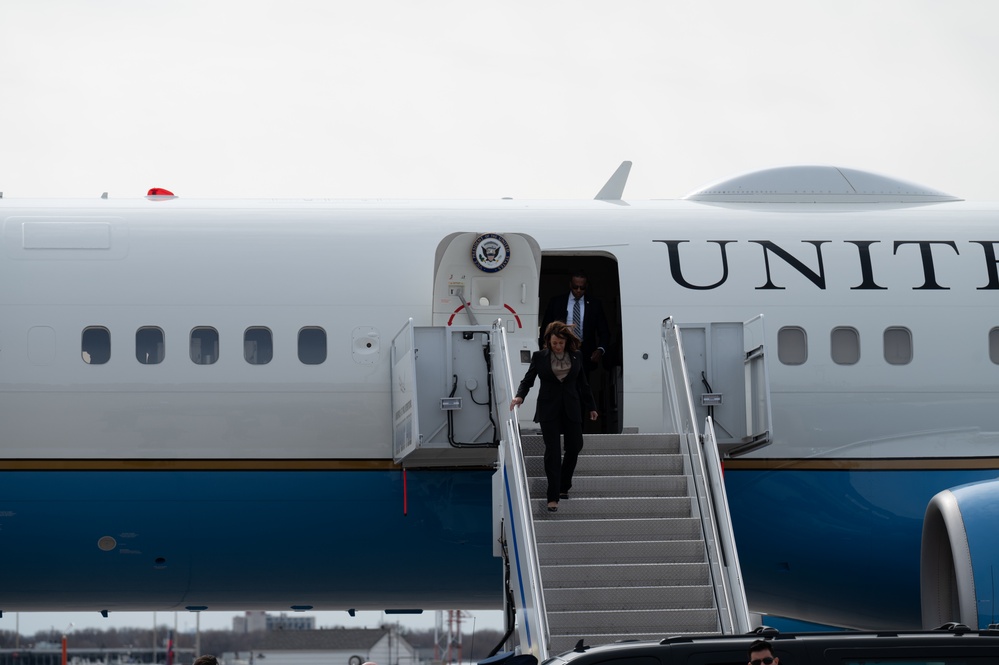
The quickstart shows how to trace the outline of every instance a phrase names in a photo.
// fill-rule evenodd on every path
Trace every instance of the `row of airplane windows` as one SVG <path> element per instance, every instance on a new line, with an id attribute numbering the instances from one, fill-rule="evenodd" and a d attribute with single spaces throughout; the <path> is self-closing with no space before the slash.
<path id="1" fill-rule="evenodd" d="M 778 360 L 785 365 L 803 365 L 808 357 L 807 335 L 803 327 L 789 326 L 778 330 Z M 885 329 L 883 333 L 883 350 L 884 360 L 891 365 L 907 365 L 913 360 L 913 343 L 911 331 L 905 327 L 893 326 Z M 860 335 L 856 329 L 849 327 L 837 327 L 832 329 L 830 340 L 830 352 L 833 362 L 842 365 L 853 365 L 860 361 Z M 999 328 L 991 328 L 988 339 L 989 356 L 992 363 L 999 364 Z"/>
<path id="2" fill-rule="evenodd" d="M 210 365 L 218 361 L 220 351 L 219 332 L 214 328 L 205 326 L 192 328 L 189 338 L 189 355 L 192 362 L 199 365 Z M 135 335 L 135 358 L 141 364 L 159 364 L 165 359 L 165 332 L 159 327 L 147 326 L 138 328 Z M 298 333 L 297 354 L 300 362 L 307 365 L 320 365 L 327 359 L 327 333 L 322 327 L 308 326 L 300 329 Z M 245 329 L 243 336 L 243 354 L 247 364 L 262 365 L 269 363 L 273 357 L 273 342 L 271 330 L 265 327 L 256 326 Z M 97 365 L 107 363 L 111 357 L 111 332 L 105 327 L 93 326 L 82 330 L 81 353 L 85 363 Z"/>
<path id="3" fill-rule="evenodd" d="M 778 360 L 785 365 L 802 365 L 808 360 L 807 332 L 801 327 L 787 326 L 779 329 L 777 342 Z M 219 332 L 213 327 L 194 327 L 189 336 L 189 353 L 192 363 L 209 366 L 219 360 Z M 911 330 L 903 327 L 887 327 L 883 334 L 883 350 L 885 362 L 892 365 L 907 365 L 913 360 L 913 347 Z M 165 359 L 165 336 L 162 328 L 148 326 L 137 329 L 135 336 L 135 357 L 140 364 L 159 364 Z M 273 343 L 271 330 L 265 327 L 256 326 L 245 329 L 243 337 L 243 355 L 247 363 L 257 365 L 267 364 L 273 359 Z M 309 326 L 299 329 L 297 348 L 299 362 L 309 365 L 323 364 L 327 356 L 327 336 L 323 327 Z M 849 327 L 836 327 L 831 330 L 830 351 L 833 362 L 842 365 L 853 365 L 860 361 L 860 336 L 856 329 Z M 103 364 L 109 362 L 111 355 L 110 331 L 103 327 L 94 326 L 83 329 L 81 356 L 87 364 Z M 999 365 L 999 328 L 993 328 L 989 334 L 989 354 L 992 362 Z"/>

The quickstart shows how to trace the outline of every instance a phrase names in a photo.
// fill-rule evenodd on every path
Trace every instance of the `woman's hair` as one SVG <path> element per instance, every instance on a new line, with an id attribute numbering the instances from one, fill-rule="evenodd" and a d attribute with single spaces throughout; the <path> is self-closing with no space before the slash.
<path id="1" fill-rule="evenodd" d="M 565 340 L 566 344 L 566 350 L 570 353 L 576 352 L 580 346 L 580 339 L 575 335 L 574 326 L 560 321 L 553 321 L 547 327 L 544 334 L 544 340 L 545 348 L 549 348 L 549 340 L 553 335 Z"/>

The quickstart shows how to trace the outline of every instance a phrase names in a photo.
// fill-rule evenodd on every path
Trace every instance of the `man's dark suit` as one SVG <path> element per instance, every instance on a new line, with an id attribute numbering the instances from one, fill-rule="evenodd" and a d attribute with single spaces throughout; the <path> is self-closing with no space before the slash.
<path id="1" fill-rule="evenodd" d="M 544 464 L 548 483 L 547 497 L 549 502 L 558 502 L 560 494 L 568 493 L 579 454 L 583 446 L 582 415 L 596 409 L 579 352 L 572 354 L 571 368 L 563 381 L 559 381 L 551 367 L 551 352 L 546 349 L 533 353 L 529 367 L 517 390 L 516 396 L 524 399 L 539 376 L 541 380 L 534 421 L 540 423 L 545 446 Z M 560 435 L 564 435 L 565 456 L 562 456 Z"/>
<path id="2" fill-rule="evenodd" d="M 596 363 L 591 362 L 591 356 L 597 348 L 602 347 L 606 355 L 610 350 L 610 333 L 608 323 L 601 303 L 599 299 L 583 296 L 583 335 L 580 352 L 586 364 L 586 370 L 593 371 L 596 367 Z M 540 330 L 539 347 L 543 346 L 544 333 L 548 325 L 554 321 L 567 322 L 567 315 L 571 294 L 566 293 L 554 297 L 550 300 L 543 316 Z"/>

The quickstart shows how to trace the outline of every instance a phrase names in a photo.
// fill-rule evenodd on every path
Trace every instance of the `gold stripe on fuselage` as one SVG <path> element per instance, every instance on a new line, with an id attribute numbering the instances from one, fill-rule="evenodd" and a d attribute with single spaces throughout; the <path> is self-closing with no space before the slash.
<path id="1" fill-rule="evenodd" d="M 725 470 L 796 470 L 819 471 L 901 471 L 906 470 L 921 471 L 978 470 L 999 469 L 999 457 L 964 457 L 960 458 L 873 458 L 867 459 L 851 458 L 767 459 L 728 459 L 723 462 Z"/>
<path id="2" fill-rule="evenodd" d="M 404 468 L 390 460 L 337 459 L 111 459 L 12 459 L 0 460 L 0 471 L 64 470 L 69 471 L 314 471 L 346 470 L 357 471 L 373 471 L 400 470 Z"/>

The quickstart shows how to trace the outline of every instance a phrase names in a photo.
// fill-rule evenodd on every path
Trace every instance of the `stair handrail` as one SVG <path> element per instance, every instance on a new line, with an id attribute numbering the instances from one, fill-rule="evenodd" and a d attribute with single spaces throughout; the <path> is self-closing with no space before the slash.
<path id="1" fill-rule="evenodd" d="M 667 386 L 664 396 L 672 421 L 672 427 L 665 423 L 665 431 L 674 431 L 681 434 L 690 434 L 697 435 L 696 420 L 692 398 L 688 387 L 686 366 L 682 351 L 682 346 L 679 327 L 674 324 L 672 317 L 667 317 L 662 324 L 663 371 Z"/>
<path id="2" fill-rule="evenodd" d="M 743 578 L 734 533 L 723 475 L 723 468 L 715 433 L 712 416 L 706 416 L 704 425 L 703 444 L 705 463 L 716 524 L 719 532 L 718 542 L 720 543 L 723 557 L 722 566 L 727 578 L 733 627 L 735 634 L 749 633 L 754 627 L 751 623 Z"/>
<path id="3" fill-rule="evenodd" d="M 515 392 L 505 328 L 501 319 L 492 324 L 491 345 L 493 392 L 502 431 L 498 456 L 501 485 L 500 496 L 493 499 L 501 509 L 502 530 L 510 560 L 511 582 L 515 584 L 514 601 L 516 607 L 517 627 L 521 652 L 533 654 L 540 663 L 549 657 L 550 635 L 544 598 L 527 474 L 520 435 L 517 411 L 508 409 Z"/>
<path id="4" fill-rule="evenodd" d="M 672 429 L 678 433 L 687 459 L 696 499 L 695 506 L 702 528 L 721 631 L 726 635 L 750 631 L 744 591 L 739 592 L 731 587 L 732 574 L 726 569 L 736 551 L 732 532 L 719 527 L 719 514 L 723 514 L 729 523 L 727 501 L 718 502 L 714 485 L 711 481 L 705 456 L 701 452 L 703 442 L 696 428 L 696 419 L 692 395 L 688 384 L 686 364 L 683 355 L 681 331 L 670 316 L 662 323 L 662 355 L 664 386 L 664 417 L 668 409 L 672 422 Z M 720 479 L 720 460 L 717 456 L 717 444 L 713 444 L 716 455 L 710 462 Z M 732 539 L 728 544 L 721 544 L 722 539 Z M 741 589 L 741 574 L 736 574 Z M 665 431 L 670 431 L 670 426 L 666 423 Z M 712 430 L 710 440 L 714 441 L 712 422 Z M 746 626 L 742 626 L 744 613 Z"/>

